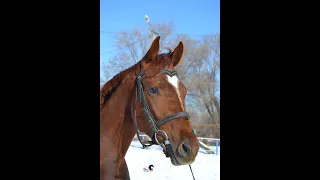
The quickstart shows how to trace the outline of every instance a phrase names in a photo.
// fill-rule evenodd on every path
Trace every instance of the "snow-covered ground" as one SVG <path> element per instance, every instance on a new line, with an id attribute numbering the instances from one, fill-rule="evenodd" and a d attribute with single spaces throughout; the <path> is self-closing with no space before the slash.
<path id="1" fill-rule="evenodd" d="M 125 157 L 129 171 L 131 180 L 182 180 L 193 180 L 192 174 L 188 165 L 182 166 L 173 166 L 170 161 L 170 159 L 165 157 L 160 146 L 152 146 L 147 149 L 142 149 L 142 146 L 139 141 L 132 141 L 128 151 Z M 205 154 L 203 149 L 200 148 L 199 152 L 195 161 L 191 166 L 194 175 L 196 180 L 220 180 L 220 146 L 218 150 L 218 155 L 212 154 Z M 152 164 L 154 167 L 153 172 L 144 172 L 143 168 L 147 167 Z M 216 151 L 216 148 L 212 146 L 212 150 Z"/>

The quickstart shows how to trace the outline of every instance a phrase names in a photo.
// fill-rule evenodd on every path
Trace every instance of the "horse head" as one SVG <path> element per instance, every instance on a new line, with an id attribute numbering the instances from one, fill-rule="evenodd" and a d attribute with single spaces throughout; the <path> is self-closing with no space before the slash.
<path id="1" fill-rule="evenodd" d="M 177 166 L 190 164 L 194 162 L 199 149 L 199 142 L 191 127 L 189 114 L 186 112 L 185 97 L 186 99 L 187 90 L 184 84 L 179 79 L 178 74 L 175 68 L 181 61 L 183 54 L 183 44 L 181 41 L 173 51 L 165 54 L 158 54 L 160 46 L 159 43 L 160 37 L 157 37 L 153 42 L 150 48 L 146 54 L 141 60 L 139 66 L 139 70 L 136 76 L 134 92 L 134 96 L 131 102 L 131 114 L 137 132 L 138 129 L 144 132 L 150 136 L 152 140 L 149 145 L 156 144 L 162 146 L 165 155 L 171 159 L 171 163 Z M 137 133 L 138 138 L 139 138 L 139 134 Z"/>

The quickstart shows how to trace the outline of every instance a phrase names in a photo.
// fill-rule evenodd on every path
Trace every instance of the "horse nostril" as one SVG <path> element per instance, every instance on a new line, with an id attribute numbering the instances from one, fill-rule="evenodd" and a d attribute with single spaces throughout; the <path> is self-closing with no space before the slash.
<path id="1" fill-rule="evenodd" d="M 191 150 L 190 144 L 187 142 L 185 142 L 181 144 L 178 149 L 178 153 L 182 156 L 184 157 L 188 156 Z"/>
<path id="2" fill-rule="evenodd" d="M 190 149 L 188 145 L 184 144 L 183 143 L 183 147 L 182 145 L 184 151 L 187 153 L 188 153 Z"/>

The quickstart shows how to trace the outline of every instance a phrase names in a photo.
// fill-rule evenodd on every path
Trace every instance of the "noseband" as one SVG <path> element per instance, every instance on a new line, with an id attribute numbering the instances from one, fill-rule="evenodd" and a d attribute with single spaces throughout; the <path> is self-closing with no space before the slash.
<path id="1" fill-rule="evenodd" d="M 142 109 L 152 129 L 150 138 L 151 137 L 152 141 L 149 141 L 149 144 L 144 144 L 141 140 L 139 135 L 138 130 L 136 119 L 136 104 L 134 101 L 134 124 L 136 129 L 136 133 L 139 140 L 142 145 L 146 147 L 154 144 L 159 145 L 162 147 L 166 157 L 170 157 L 175 158 L 171 145 L 166 132 L 162 130 L 160 130 L 160 126 L 161 126 L 173 120 L 182 117 L 186 117 L 188 121 L 189 119 L 189 114 L 186 112 L 179 112 L 169 115 L 164 118 L 160 120 L 156 121 L 154 117 L 153 117 L 145 97 L 144 92 L 143 86 L 141 80 L 144 75 L 140 68 L 140 71 L 137 76 L 136 83 L 136 94 L 135 99 L 137 98 L 139 104 L 143 103 L 143 107 Z M 168 75 L 171 77 L 178 74 L 177 73 L 176 71 L 163 70 L 159 71 L 164 74 Z M 157 133 L 162 133 L 164 134 L 166 139 L 165 139 L 164 143 L 159 143 L 158 139 L 157 138 Z"/>

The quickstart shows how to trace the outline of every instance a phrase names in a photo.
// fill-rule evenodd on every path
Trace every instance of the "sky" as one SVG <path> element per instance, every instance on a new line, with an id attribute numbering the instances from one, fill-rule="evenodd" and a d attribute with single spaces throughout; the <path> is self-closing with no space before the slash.
<path id="1" fill-rule="evenodd" d="M 102 65 L 109 60 L 109 58 L 115 55 L 115 42 L 113 36 L 120 31 L 130 31 L 137 27 L 142 29 L 148 31 L 148 25 L 144 19 L 144 15 L 148 15 L 151 23 L 159 23 L 174 22 L 175 34 L 186 34 L 193 37 L 214 33 L 220 32 L 220 0 L 166 0 L 158 1 L 136 0 L 120 0 L 116 1 L 106 0 L 100 0 L 100 59 L 101 75 L 103 75 L 102 70 Z"/>

